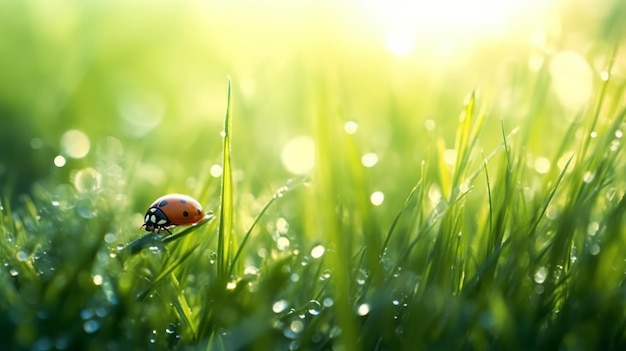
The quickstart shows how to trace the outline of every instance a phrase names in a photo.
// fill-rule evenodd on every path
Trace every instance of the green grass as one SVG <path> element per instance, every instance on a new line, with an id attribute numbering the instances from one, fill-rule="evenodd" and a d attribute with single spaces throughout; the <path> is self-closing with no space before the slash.
<path id="1" fill-rule="evenodd" d="M 99 39 L 107 20 L 92 13 L 97 20 L 85 35 L 107 54 L 87 65 L 88 51 L 75 57 L 82 79 L 77 87 L 66 82 L 74 76 L 60 73 L 54 92 L 65 102 L 47 111 L 39 103 L 47 100 L 28 89 L 0 90 L 0 111 L 6 111 L 7 123 L 16 133 L 1 134 L 17 145 L 10 157 L 0 158 L 0 329 L 5 349 L 181 350 L 329 350 L 558 350 L 626 349 L 626 161 L 623 148 L 626 120 L 624 58 L 615 28 L 620 27 L 619 16 L 609 15 L 590 36 L 599 42 L 584 57 L 593 64 L 593 94 L 586 105 L 563 108 L 554 92 L 549 63 L 530 70 L 527 58 L 537 53 L 522 52 L 519 59 L 510 59 L 501 77 L 474 62 L 447 74 L 403 72 L 396 76 L 391 67 L 411 65 L 380 56 L 342 64 L 338 53 L 322 52 L 314 60 L 305 55 L 255 71 L 245 57 L 229 66 L 235 74 L 216 88 L 173 76 L 165 79 L 137 56 L 127 62 L 115 56 L 129 47 Z M 207 217 L 196 226 L 175 228 L 171 236 L 146 233 L 139 228 L 147 203 L 168 192 L 187 192 L 206 206 Z M 284 170 L 279 155 L 285 140 L 302 133 L 313 138 L 316 164 L 309 174 L 296 176 Z M 83 130 L 93 145 L 85 158 L 71 158 L 55 143 L 69 129 Z M 160 104 L 168 107 L 161 122 L 149 127 L 146 121 L 111 118 L 126 107 L 118 93 L 154 114 Z M 166 57 L 172 47 L 204 57 L 202 49 L 194 50 L 165 35 L 162 48 L 145 44 L 149 56 Z M 211 110 L 193 110 L 193 99 L 176 98 L 176 87 L 210 93 Z M 143 24 L 167 18 L 187 18 L 158 7 Z M 259 92 L 255 96 L 245 92 L 246 73 L 258 78 Z M 364 167 L 360 156 L 373 151 L 380 157 L 375 167 Z M 38 39 L 37 29 L 1 21 L 0 26 L 27 31 Z M 384 202 L 376 207 L 369 197 L 375 190 L 385 193 Z M 68 158 L 65 167 L 52 166 L 51 159 L 58 154 Z M 358 132 L 351 134 L 344 130 L 346 121 L 358 121 Z M 197 38 L 170 23 L 185 40 Z M 40 43 L 26 43 L 45 53 L 48 47 Z M 36 138 L 44 146 L 22 149 Z M 369 76 L 359 69 L 383 66 Z M 190 76 L 211 71 L 189 69 Z M 470 66 L 485 76 L 477 80 Z M 268 70 L 276 76 L 260 79 Z M 211 172 L 219 164 L 221 175 Z M 21 159 L 33 160 L 27 168 Z M 543 54 L 547 62 L 554 53 Z"/>

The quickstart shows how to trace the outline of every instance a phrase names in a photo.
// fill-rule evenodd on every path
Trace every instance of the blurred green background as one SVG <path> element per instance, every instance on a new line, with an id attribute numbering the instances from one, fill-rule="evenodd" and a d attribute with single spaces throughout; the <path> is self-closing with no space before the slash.
<path id="1" fill-rule="evenodd" d="M 155 348 L 180 344 L 219 349 L 221 341 L 263 349 L 272 346 L 334 347 L 347 349 L 358 339 L 364 347 L 426 346 L 483 348 L 520 345 L 520 349 L 598 346 L 610 335 L 618 347 L 623 340 L 624 263 L 621 251 L 624 206 L 621 147 L 626 86 L 626 54 L 622 45 L 626 32 L 626 0 L 327 1 L 4 1 L 0 2 L 0 227 L 6 235 L 0 236 L 2 323 L 19 347 L 52 348 L 51 340 L 65 346 L 124 349 L 129 340 L 140 349 L 160 338 Z M 154 246 L 120 265 L 116 255 L 144 232 L 139 229 L 145 209 L 156 197 L 173 192 L 190 194 L 219 215 L 218 206 L 232 210 L 233 232 L 216 230 L 217 220 L 170 246 Z M 233 195 L 220 198 L 223 128 L 229 79 L 231 83 Z M 269 199 L 280 199 L 260 220 L 246 243 L 242 238 Z M 313 176 L 285 196 L 278 188 L 303 174 Z M 487 165 L 482 163 L 513 129 L 518 131 Z M 391 240 L 392 222 L 405 212 Z M 415 197 L 400 209 L 414 185 Z M 216 263 L 231 264 L 228 276 Z M 232 260 L 235 249 L 243 249 L 238 262 Z M 482 123 L 480 134 L 471 128 Z"/>
<path id="2" fill-rule="evenodd" d="M 6 1 L 0 3 L 0 184 L 5 197 L 31 191 L 32 182 L 48 180 L 54 183 L 69 181 L 73 171 L 94 164 L 99 148 L 115 148 L 133 176 L 132 191 L 141 193 L 140 203 L 167 191 L 192 192 L 198 181 L 219 159 L 227 76 L 233 80 L 234 141 L 235 165 L 254 192 L 272 188 L 291 175 L 280 158 L 286 144 L 296 136 L 312 136 L 319 98 L 329 99 L 336 123 L 322 128 L 342 128 L 342 122 L 355 121 L 359 129 L 354 138 L 364 153 L 374 153 L 379 164 L 370 171 L 381 187 L 414 179 L 420 161 L 432 151 L 433 134 L 451 143 L 462 101 L 475 87 L 482 96 L 492 96 L 490 133 L 499 136 L 485 147 L 499 143 L 500 118 L 512 126 L 529 117 L 526 104 L 542 99 L 550 116 L 536 116 L 535 146 L 547 153 L 545 137 L 563 131 L 581 103 L 559 104 L 545 84 L 544 66 L 563 49 L 578 54 L 564 61 L 589 60 L 560 74 L 582 80 L 582 89 L 597 83 L 599 71 L 623 29 L 623 1 L 445 1 L 436 3 L 393 1 L 295 1 L 237 1 L 225 3 L 206 1 Z M 623 77 L 625 64 L 622 55 L 614 74 Z M 306 139 L 304 149 L 292 151 L 296 158 L 307 156 Z M 61 139 L 70 129 L 81 132 L 67 135 L 65 145 Z M 388 169 L 393 169 L 393 180 L 389 179 Z"/>

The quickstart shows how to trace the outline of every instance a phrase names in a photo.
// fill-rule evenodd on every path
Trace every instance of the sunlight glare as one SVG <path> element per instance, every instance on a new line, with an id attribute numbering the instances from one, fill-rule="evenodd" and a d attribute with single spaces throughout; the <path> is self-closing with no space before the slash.
<path id="1" fill-rule="evenodd" d="M 417 45 L 423 42 L 444 46 L 453 42 L 464 42 L 473 37 L 500 35 L 515 21 L 536 17 L 550 2 L 534 0 L 444 0 L 436 1 L 414 0 L 367 0 L 360 3 L 365 14 L 383 34 L 385 43 L 389 51 L 396 56 L 405 56 L 415 49 Z"/>

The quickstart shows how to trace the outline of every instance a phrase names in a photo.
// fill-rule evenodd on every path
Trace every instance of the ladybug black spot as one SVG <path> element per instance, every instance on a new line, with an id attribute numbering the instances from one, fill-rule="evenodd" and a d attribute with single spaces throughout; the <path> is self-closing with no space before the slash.
<path id="1" fill-rule="evenodd" d="M 184 199 L 180 199 L 180 202 L 184 204 L 188 202 Z"/>
<path id="2" fill-rule="evenodd" d="M 163 207 L 167 205 L 168 203 L 168 201 L 166 200 L 164 200 L 158 203 L 160 204 L 156 205 L 159 207 Z"/>
<path id="3" fill-rule="evenodd" d="M 198 215 L 201 215 L 202 214 L 201 210 L 198 209 L 197 212 Z"/>
<path id="4" fill-rule="evenodd" d="M 188 217 L 189 215 L 188 211 L 183 211 L 183 215 L 184 217 Z"/>

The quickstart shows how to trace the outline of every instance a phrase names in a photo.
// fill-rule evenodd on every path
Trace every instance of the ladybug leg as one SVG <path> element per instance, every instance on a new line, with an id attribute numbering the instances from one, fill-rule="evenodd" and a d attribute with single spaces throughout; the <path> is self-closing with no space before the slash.
<path id="1" fill-rule="evenodd" d="M 161 229 L 165 230 L 168 234 L 168 235 L 172 235 L 172 233 L 168 228 L 164 226 L 160 226 L 159 228 L 158 226 L 158 231 L 157 231 L 159 234 Z"/>

